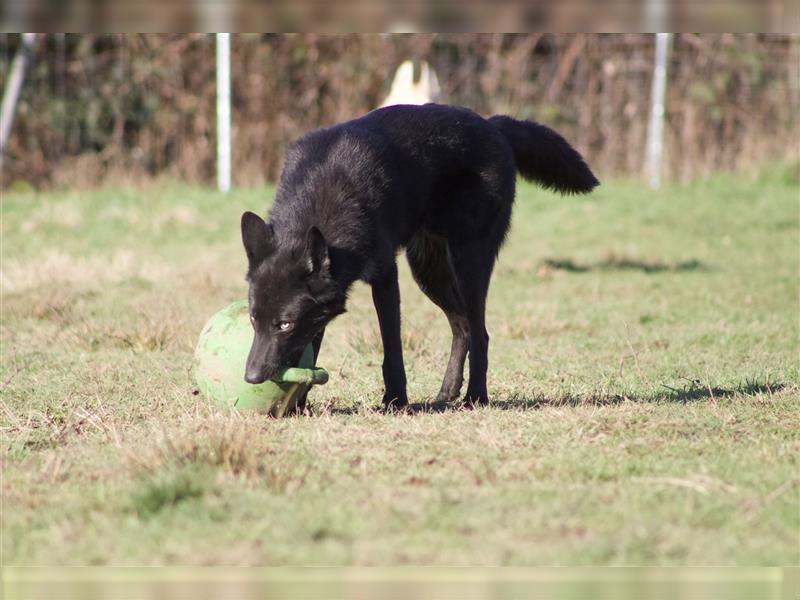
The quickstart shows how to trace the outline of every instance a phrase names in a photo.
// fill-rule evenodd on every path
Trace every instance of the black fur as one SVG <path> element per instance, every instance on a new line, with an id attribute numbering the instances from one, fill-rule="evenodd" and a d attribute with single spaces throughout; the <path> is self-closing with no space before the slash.
<path id="1" fill-rule="evenodd" d="M 513 150 L 518 172 L 525 180 L 537 182 L 548 189 L 565 193 L 584 193 L 591 190 L 599 183 L 578 152 L 560 135 L 552 129 L 534 122 L 521 122 L 506 116 L 495 116 L 487 119 L 503 133 Z"/>
<path id="2" fill-rule="evenodd" d="M 484 320 L 486 296 L 495 259 L 509 227 L 517 173 L 548 188 L 567 193 L 587 193 L 599 183 L 579 154 L 560 135 L 545 126 L 498 116 L 486 120 L 468 109 L 429 104 L 422 106 L 395 106 L 379 109 L 360 118 L 309 133 L 294 144 L 288 152 L 274 205 L 266 222 L 249 211 L 242 216 L 242 236 L 248 259 L 249 301 L 256 336 L 247 363 L 246 380 L 253 383 L 271 378 L 281 366 L 293 364 L 309 342 L 318 352 L 326 324 L 344 310 L 349 288 L 359 278 L 371 285 L 384 348 L 384 404 L 397 407 L 408 404 L 400 334 L 400 302 L 395 254 L 404 247 L 414 277 L 425 294 L 445 312 L 453 332 L 451 353 L 438 399 L 448 401 L 460 395 L 466 356 L 471 356 L 466 403 L 487 403 L 486 381 L 488 341 Z"/>

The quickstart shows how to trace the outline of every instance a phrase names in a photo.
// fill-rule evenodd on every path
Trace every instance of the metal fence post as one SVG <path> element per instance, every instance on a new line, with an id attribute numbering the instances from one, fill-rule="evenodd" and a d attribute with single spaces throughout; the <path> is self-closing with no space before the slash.
<path id="1" fill-rule="evenodd" d="M 646 155 L 646 170 L 649 183 L 652 189 L 658 189 L 661 184 L 664 142 L 664 122 L 668 56 L 672 33 L 656 33 L 656 40 L 654 68 L 652 86 L 650 115 L 647 134 Z"/>
<path id="2" fill-rule="evenodd" d="M 217 173 L 218 187 L 221 192 L 229 191 L 231 184 L 231 112 L 230 89 L 230 33 L 216 33 L 216 64 L 217 86 Z"/>
<path id="3" fill-rule="evenodd" d="M 27 68 L 32 59 L 37 33 L 23 33 L 20 46 L 14 59 L 0 106 L 0 158 L 3 156 L 9 139 L 17 103 Z"/>

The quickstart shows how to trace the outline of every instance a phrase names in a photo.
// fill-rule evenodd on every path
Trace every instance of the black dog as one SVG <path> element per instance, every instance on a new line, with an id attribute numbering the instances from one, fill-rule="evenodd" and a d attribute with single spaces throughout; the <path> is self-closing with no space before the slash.
<path id="1" fill-rule="evenodd" d="M 384 405 L 397 408 L 408 404 L 400 332 L 400 302 L 395 254 L 404 247 L 414 278 L 422 290 L 448 316 L 453 336 L 450 357 L 437 400 L 449 401 L 460 396 L 465 359 L 469 351 L 469 380 L 465 403 L 488 403 L 486 384 L 488 337 L 485 327 L 485 302 L 495 260 L 509 226 L 517 174 L 561 193 L 587 193 L 599 183 L 579 154 L 559 134 L 540 124 L 499 116 L 485 119 L 468 109 L 429 104 L 422 106 L 393 106 L 376 110 L 360 118 L 309 133 L 294 144 L 287 154 L 274 205 L 266 222 L 250 211 L 242 214 L 242 236 L 248 259 L 249 305 L 255 336 L 247 363 L 245 380 L 256 384 L 274 376 L 281 366 L 294 365 L 309 342 L 318 354 L 326 324 L 344 311 L 348 290 L 356 279 L 370 283 L 384 348 Z"/>

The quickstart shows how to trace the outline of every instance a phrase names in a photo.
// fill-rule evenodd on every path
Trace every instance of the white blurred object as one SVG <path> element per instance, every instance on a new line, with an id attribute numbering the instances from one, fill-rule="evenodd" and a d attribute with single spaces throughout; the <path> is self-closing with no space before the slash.
<path id="1" fill-rule="evenodd" d="M 646 167 L 648 179 L 651 189 L 658 189 L 661 184 L 664 147 L 664 135 L 665 103 L 667 83 L 667 69 L 672 33 L 657 33 L 652 84 L 650 117 L 648 125 L 646 148 Z"/>
<path id="2" fill-rule="evenodd" d="M 424 104 L 438 99 L 440 90 L 438 79 L 434 71 L 426 61 L 420 61 L 419 66 L 419 80 L 414 82 L 414 61 L 406 60 L 398 67 L 393 80 L 389 94 L 382 104 L 381 107 L 399 104 Z"/>
<path id="3" fill-rule="evenodd" d="M 21 42 L 13 61 L 8 79 L 4 86 L 2 101 L 0 108 L 0 160 L 4 154 L 10 135 L 19 96 L 27 69 L 32 62 L 37 33 L 22 33 Z"/>
<path id="4" fill-rule="evenodd" d="M 217 169 L 218 187 L 221 192 L 228 192 L 231 184 L 231 127 L 230 70 L 230 33 L 216 33 L 217 47 L 217 61 L 216 65 L 217 87 Z"/>

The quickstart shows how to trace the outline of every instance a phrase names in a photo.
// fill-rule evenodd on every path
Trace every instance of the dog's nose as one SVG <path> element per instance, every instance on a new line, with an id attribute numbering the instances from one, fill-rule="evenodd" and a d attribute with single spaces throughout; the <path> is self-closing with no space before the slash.
<path id="1" fill-rule="evenodd" d="M 254 384 L 259 384 L 264 382 L 267 378 L 263 374 L 262 370 L 247 369 L 244 378 L 247 383 Z"/>

